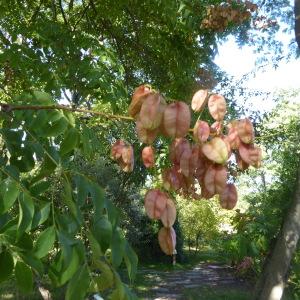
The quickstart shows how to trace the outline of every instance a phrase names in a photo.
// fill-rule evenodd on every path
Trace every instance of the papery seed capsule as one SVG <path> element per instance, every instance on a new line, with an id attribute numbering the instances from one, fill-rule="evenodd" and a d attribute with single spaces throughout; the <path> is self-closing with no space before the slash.
<path id="1" fill-rule="evenodd" d="M 184 138 L 177 138 L 176 140 L 175 138 L 170 146 L 170 151 L 169 149 L 170 155 L 170 159 L 175 165 L 179 165 L 180 163 L 181 157 L 184 151 L 192 149 L 188 140 Z"/>
<path id="2" fill-rule="evenodd" d="M 125 145 L 126 145 L 124 141 L 122 140 L 117 140 L 112 146 L 111 151 L 111 155 L 112 159 L 116 160 L 120 158 L 122 156 L 122 152 Z"/>
<path id="3" fill-rule="evenodd" d="M 140 141 L 146 144 L 152 144 L 156 138 L 159 132 L 159 128 L 154 129 L 152 130 L 144 128 L 141 122 L 138 117 L 136 124 L 136 130 L 138 137 Z"/>
<path id="4" fill-rule="evenodd" d="M 176 234 L 174 229 L 172 228 L 174 227 L 168 228 L 162 227 L 159 232 L 158 235 L 159 244 L 161 249 L 165 254 L 169 255 L 173 255 L 175 251 L 176 245 Z"/>
<path id="5" fill-rule="evenodd" d="M 226 186 L 227 178 L 227 168 L 223 166 L 219 166 L 211 165 L 207 170 L 204 176 L 204 184 L 207 191 L 211 194 L 218 194 L 222 193 Z"/>
<path id="6" fill-rule="evenodd" d="M 161 95 L 157 93 L 153 94 L 151 94 L 147 96 L 145 100 L 143 101 L 140 112 L 140 120 L 143 125 L 144 128 L 152 130 L 158 128 L 160 125 L 162 121 L 163 115 L 166 105 L 165 101 Z"/>
<path id="7" fill-rule="evenodd" d="M 208 104 L 209 111 L 212 117 L 217 121 L 221 121 L 223 120 L 226 113 L 226 103 L 225 99 L 222 95 L 216 94 L 214 94 L 209 97 Z"/>
<path id="8" fill-rule="evenodd" d="M 228 149 L 226 143 L 219 137 L 215 137 L 209 142 L 205 143 L 202 147 L 202 151 L 205 156 L 209 159 L 219 164 L 224 164 L 228 159 Z"/>
<path id="9" fill-rule="evenodd" d="M 145 196 L 145 209 L 147 214 L 149 218 L 154 219 L 160 219 L 163 213 L 166 208 L 167 203 L 168 195 L 161 191 L 157 189 L 152 189 L 147 192 Z"/>
<path id="10" fill-rule="evenodd" d="M 198 120 L 195 125 L 193 131 L 194 137 L 196 141 L 197 142 L 202 143 L 207 141 L 209 137 L 210 133 L 210 128 L 207 122 L 199 120 Z"/>
<path id="11" fill-rule="evenodd" d="M 238 135 L 242 142 L 246 144 L 249 144 L 253 142 L 254 138 L 254 129 L 252 123 L 249 119 L 243 119 L 238 121 L 237 126 Z"/>
<path id="12" fill-rule="evenodd" d="M 149 146 L 145 147 L 144 147 L 142 151 L 142 159 L 144 164 L 146 168 L 152 168 L 155 164 L 155 158 L 154 151 L 153 147 Z"/>
<path id="13" fill-rule="evenodd" d="M 160 218 L 165 228 L 166 227 L 171 227 L 175 223 L 176 217 L 176 208 L 174 203 L 171 199 L 167 199 L 167 202 L 166 207 L 161 216 L 161 218 Z"/>
<path id="14" fill-rule="evenodd" d="M 234 184 L 227 184 L 225 188 L 221 194 L 220 195 L 220 199 L 219 197 L 221 207 L 227 209 L 231 210 L 232 209 L 236 206 L 238 197 L 236 188 Z"/>
<path id="15" fill-rule="evenodd" d="M 172 167 L 167 169 L 165 169 L 162 173 L 163 185 L 166 190 L 172 190 L 176 191 L 180 189 L 182 187 L 183 183 L 183 175 L 179 172 L 179 168 L 175 166 Z"/>
<path id="16" fill-rule="evenodd" d="M 194 95 L 192 99 L 192 101 L 191 106 L 193 111 L 197 112 L 201 112 L 204 108 L 206 103 L 206 99 L 208 95 L 208 90 L 198 90 Z"/>
<path id="17" fill-rule="evenodd" d="M 239 152 L 240 156 L 245 163 L 253 166 L 257 168 L 258 167 L 261 165 L 262 156 L 262 152 L 260 148 L 252 144 L 248 145 L 248 144 L 241 143 L 239 148 Z"/>
<path id="18" fill-rule="evenodd" d="M 129 106 L 129 115 L 133 117 L 134 117 L 139 113 L 143 102 L 146 97 L 147 96 L 152 93 L 150 88 L 149 87 L 145 85 L 142 85 L 135 89 L 135 90 L 132 97 L 132 100 Z"/>
<path id="19" fill-rule="evenodd" d="M 164 112 L 163 122 L 164 130 L 167 135 L 167 136 L 175 138 L 176 137 L 183 137 L 188 133 L 190 125 L 191 119 L 191 115 L 190 110 L 187 104 L 183 102 L 179 101 L 179 102 L 172 103 L 167 106 Z"/>

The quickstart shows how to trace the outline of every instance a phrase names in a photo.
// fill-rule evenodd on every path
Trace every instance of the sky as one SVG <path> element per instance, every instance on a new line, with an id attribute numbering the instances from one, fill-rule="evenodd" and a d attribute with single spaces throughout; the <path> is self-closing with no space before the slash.
<path id="1" fill-rule="evenodd" d="M 267 101 L 262 101 L 261 96 L 251 98 L 247 100 L 249 107 L 251 107 L 253 111 L 259 111 L 263 112 L 272 110 L 275 106 L 276 102 L 272 100 L 272 95 L 276 90 L 285 89 L 300 89 L 300 58 L 298 59 L 293 59 L 287 63 L 282 61 L 277 69 L 270 67 L 265 68 L 263 73 L 261 70 L 256 73 L 254 78 L 249 79 L 245 86 L 250 89 L 259 90 L 272 93 L 271 94 Z M 255 64 L 256 56 L 254 53 L 254 49 L 248 46 L 245 46 L 241 49 L 235 42 L 234 36 L 219 47 L 219 53 L 215 60 L 215 62 L 219 67 L 230 75 L 234 76 L 236 80 L 240 79 L 246 74 L 255 69 Z M 241 176 L 238 182 L 238 188 L 239 198 L 248 193 L 254 192 L 256 188 L 260 186 L 261 182 L 260 176 Z M 265 169 L 264 170 L 267 183 L 272 182 L 274 178 L 272 173 Z M 245 209 L 243 201 L 239 203 L 239 208 Z M 300 96 L 293 101 L 300 103 Z"/>
<path id="2" fill-rule="evenodd" d="M 248 81 L 246 86 L 250 89 L 260 90 L 272 93 L 279 89 L 300 89 L 300 59 L 294 59 L 287 63 L 282 61 L 277 69 L 270 67 L 265 68 L 263 73 L 261 70 L 256 73 L 254 78 L 252 78 Z M 215 63 L 229 74 L 233 76 L 238 80 L 239 78 L 255 69 L 255 64 L 256 56 L 254 53 L 254 49 L 248 46 L 241 48 L 235 43 L 234 37 L 230 37 L 228 41 L 219 47 L 219 53 L 215 59 Z M 261 101 L 260 97 L 254 97 L 249 100 L 249 105 L 252 106 L 253 110 L 259 110 L 270 111 L 275 106 L 275 102 L 271 101 Z"/>

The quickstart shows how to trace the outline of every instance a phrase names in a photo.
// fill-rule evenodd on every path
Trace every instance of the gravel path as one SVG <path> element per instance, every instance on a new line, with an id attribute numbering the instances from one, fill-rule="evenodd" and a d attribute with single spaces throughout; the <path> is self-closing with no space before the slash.
<path id="1" fill-rule="evenodd" d="M 166 272 L 152 270 L 142 269 L 138 272 L 142 275 L 146 277 L 149 281 L 153 282 L 153 287 L 150 291 L 151 297 L 147 296 L 141 299 L 150 300 L 173 300 L 182 299 L 182 293 L 184 289 L 195 288 L 206 286 L 214 287 L 212 286 L 225 287 L 236 287 L 238 286 L 248 288 L 246 283 L 242 280 L 235 277 L 231 268 L 227 266 L 214 264 L 203 264 L 198 265 L 191 270 L 170 271 Z"/>

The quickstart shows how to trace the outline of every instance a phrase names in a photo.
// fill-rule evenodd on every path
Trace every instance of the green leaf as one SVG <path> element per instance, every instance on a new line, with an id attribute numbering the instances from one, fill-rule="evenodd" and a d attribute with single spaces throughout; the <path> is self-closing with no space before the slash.
<path id="1" fill-rule="evenodd" d="M 80 261 L 79 256 L 77 252 L 75 247 L 72 247 L 71 258 L 71 259 L 66 269 L 61 272 L 60 284 L 62 285 L 66 283 L 75 273 L 78 269 Z"/>
<path id="2" fill-rule="evenodd" d="M 65 117 L 62 117 L 62 115 L 60 115 L 60 119 L 56 121 L 52 124 L 46 124 L 42 129 L 40 132 L 40 136 L 43 137 L 53 137 L 57 136 L 61 134 L 66 130 L 68 126 L 68 122 Z"/>
<path id="3" fill-rule="evenodd" d="M 13 205 L 17 198 L 19 194 L 19 188 L 17 184 L 13 179 L 9 178 L 6 178 L 8 179 L 2 181 L 0 187 L 0 194 L 2 197 L 2 199 L 0 199 L 0 214 L 2 214 L 9 210 Z"/>
<path id="4" fill-rule="evenodd" d="M 34 153 L 32 152 L 27 148 L 26 147 L 23 151 L 22 149 L 22 155 L 18 155 L 18 153 L 13 153 L 13 154 L 10 159 L 10 164 L 16 166 L 20 172 L 28 172 L 34 168 L 35 164 L 35 162 L 33 156 Z"/>
<path id="5" fill-rule="evenodd" d="M 132 248 L 126 240 L 125 245 L 125 249 L 124 258 L 128 273 L 128 274 L 130 281 L 134 281 L 136 274 L 137 270 L 138 258 L 136 254 Z"/>
<path id="6" fill-rule="evenodd" d="M 30 191 L 32 195 L 37 196 L 38 196 L 43 193 L 50 187 L 51 183 L 50 181 L 41 181 L 37 183 L 30 187 Z"/>
<path id="7" fill-rule="evenodd" d="M 17 284 L 21 291 L 26 294 L 32 292 L 33 288 L 33 276 L 32 271 L 30 267 L 24 263 L 20 261 L 19 260 L 16 264 L 15 269 L 15 274 L 17 282 Z"/>
<path id="8" fill-rule="evenodd" d="M 27 127 L 31 130 L 35 131 L 36 132 L 40 131 L 43 126 L 47 123 L 48 119 L 48 115 L 46 110 L 40 110 L 33 114 L 32 115 L 31 120 L 27 120 Z"/>
<path id="9" fill-rule="evenodd" d="M 0 215 L 0 234 L 2 229 L 11 219 L 11 216 L 7 213 Z"/>
<path id="10" fill-rule="evenodd" d="M 103 253 L 99 244 L 93 235 L 89 230 L 87 234 L 87 235 L 92 252 L 93 258 L 93 259 L 97 260 L 98 259 L 102 256 L 103 256 Z"/>
<path id="11" fill-rule="evenodd" d="M 107 289 L 112 287 L 114 283 L 114 275 L 111 269 L 108 265 L 108 264 L 103 261 L 97 260 L 93 262 L 99 271 L 100 269 L 101 273 L 100 276 L 94 278 L 95 281 L 99 290 L 99 291 L 103 291 Z"/>
<path id="12" fill-rule="evenodd" d="M 91 132 L 89 128 L 88 128 L 84 125 L 82 125 L 82 133 L 81 138 L 83 153 L 85 157 L 90 158 L 91 158 L 93 151 L 91 139 Z"/>
<path id="13" fill-rule="evenodd" d="M 80 224 L 82 221 L 82 217 L 80 212 L 79 207 L 77 207 L 75 202 L 73 200 L 72 192 L 72 188 L 70 182 L 66 180 L 64 180 L 63 187 L 64 185 L 64 190 L 63 192 L 62 199 L 65 204 L 69 209 L 75 220 Z"/>
<path id="14" fill-rule="evenodd" d="M 84 176 L 80 175 L 76 175 L 73 177 L 76 187 L 76 192 L 75 190 L 78 205 L 81 206 L 86 202 L 86 199 L 88 195 L 88 187 L 89 183 L 87 179 Z"/>
<path id="15" fill-rule="evenodd" d="M 39 173 L 33 178 L 31 182 L 34 183 L 47 176 L 53 173 L 53 172 L 56 168 L 58 163 L 58 154 L 56 150 L 52 148 L 47 149 L 47 150 L 51 156 L 51 158 L 46 154 L 45 154 L 43 163 L 41 165 Z M 53 160 L 54 158 L 54 162 Z"/>
<path id="16" fill-rule="evenodd" d="M 53 100 L 51 95 L 47 93 L 39 91 L 34 91 L 32 92 L 33 98 L 34 103 L 45 105 L 51 105 L 55 103 Z"/>
<path id="17" fill-rule="evenodd" d="M 50 250 L 52 249 L 55 241 L 55 229 L 53 225 L 42 232 L 39 236 L 35 244 L 34 249 L 34 253 L 37 258 L 41 258 L 47 255 Z"/>
<path id="18" fill-rule="evenodd" d="M 72 300 L 77 299 L 79 300 L 84 299 L 89 286 L 90 280 L 90 275 L 86 264 L 79 269 L 68 284 L 65 299 L 68 300 Z"/>
<path id="19" fill-rule="evenodd" d="M 48 219 L 50 212 L 51 203 L 45 203 L 45 204 L 38 208 L 38 210 L 36 210 L 32 221 L 32 225 L 31 228 L 33 229 L 45 222 Z"/>
<path id="20" fill-rule="evenodd" d="M 119 267 L 122 262 L 125 249 L 125 240 L 119 228 L 116 228 L 113 233 L 112 238 L 111 244 L 112 258 L 112 264 L 115 268 Z"/>
<path id="21" fill-rule="evenodd" d="M 100 216 L 103 214 L 104 204 L 104 193 L 102 189 L 95 183 L 90 181 L 89 189 L 91 194 L 93 203 L 95 207 L 95 214 L 96 216 Z"/>
<path id="22" fill-rule="evenodd" d="M 139 299 L 131 290 L 126 284 L 123 284 L 125 294 L 124 296 L 126 300 L 139 300 Z"/>
<path id="23" fill-rule="evenodd" d="M 65 111 L 63 112 L 70 125 L 73 127 L 75 127 L 75 118 L 73 113 L 69 111 Z"/>
<path id="24" fill-rule="evenodd" d="M 33 242 L 31 236 L 29 234 L 25 233 L 17 240 L 16 246 L 22 249 L 23 250 L 28 251 L 32 250 L 33 246 Z"/>
<path id="25" fill-rule="evenodd" d="M 111 294 L 109 298 L 111 300 L 123 300 L 125 296 L 125 291 L 124 286 L 119 276 L 116 272 L 114 272 L 115 276 L 116 287 L 114 291 Z"/>
<path id="26" fill-rule="evenodd" d="M 13 272 L 14 264 L 13 258 L 10 252 L 6 251 L 4 251 L 0 253 L 0 283 L 8 279 L 12 273 Z"/>
<path id="27" fill-rule="evenodd" d="M 79 135 L 78 130 L 73 127 L 71 127 L 66 133 L 63 141 L 61 144 L 60 150 L 60 154 L 63 155 L 64 155 L 72 151 L 78 144 L 79 139 Z"/>
<path id="28" fill-rule="evenodd" d="M 119 222 L 119 218 L 120 214 L 119 209 L 116 208 L 113 204 L 111 200 L 107 199 L 105 199 L 105 204 L 108 214 L 109 221 L 110 221 L 114 229 L 116 228 Z"/>
<path id="29" fill-rule="evenodd" d="M 10 215 L 10 220 L 4 225 L 2 226 L 0 230 L 0 234 L 5 232 L 5 235 L 8 230 L 12 230 L 16 231 L 17 227 L 18 220 L 17 219 L 18 217 L 17 216 L 14 218 L 12 220 L 10 214 L 9 217 Z"/>
<path id="30" fill-rule="evenodd" d="M 19 213 L 18 232 L 19 237 L 25 230 L 25 232 L 30 231 L 34 213 L 34 204 L 32 198 L 26 193 L 21 193 L 19 197 Z"/>
<path id="31" fill-rule="evenodd" d="M 106 215 L 104 215 L 96 219 L 93 225 L 92 230 L 93 235 L 96 239 L 100 245 L 103 253 L 107 250 L 111 242 L 112 236 L 112 226 L 108 219 Z"/>
<path id="32" fill-rule="evenodd" d="M 20 256 L 25 263 L 30 266 L 34 269 L 41 275 L 44 273 L 44 267 L 41 261 L 33 255 L 30 253 L 25 253 L 24 255 L 20 255 Z"/>

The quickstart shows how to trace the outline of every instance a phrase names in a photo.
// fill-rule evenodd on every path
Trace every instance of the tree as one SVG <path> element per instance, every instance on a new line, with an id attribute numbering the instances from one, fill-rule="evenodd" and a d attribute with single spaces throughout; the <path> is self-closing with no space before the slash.
<path id="1" fill-rule="evenodd" d="M 128 95 L 139 82 L 147 81 L 157 86 L 171 97 L 184 98 L 192 94 L 195 84 L 197 74 L 200 66 L 205 71 L 215 53 L 217 36 L 199 26 L 204 17 L 198 1 L 185 4 L 178 1 L 139 3 L 139 9 L 133 9 L 136 5 L 125 1 L 121 3 L 88 1 L 27 1 L 1 2 L 0 38 L 1 86 L 1 238 L 1 282 L 14 276 L 20 289 L 28 294 L 32 291 L 34 282 L 48 272 L 53 288 L 66 287 L 65 299 L 84 298 L 87 293 L 98 292 L 113 299 L 134 299 L 127 286 L 121 282 L 117 269 L 123 261 L 127 265 L 129 278 L 133 279 L 136 271 L 137 257 L 126 240 L 119 226 L 120 220 L 119 213 L 102 189 L 89 175 L 69 165 L 79 155 L 90 161 L 98 152 L 94 144 L 109 144 L 122 134 L 129 139 L 134 129 L 132 125 L 116 122 L 120 117 L 111 114 L 122 111 L 127 107 Z M 52 188 L 52 177 L 60 177 L 57 191 Z M 71 104 L 70 108 L 56 106 L 63 98 Z M 74 109 L 85 112 L 85 117 L 79 116 Z M 11 105 L 21 105 L 19 110 L 13 109 Z M 95 114 L 89 108 L 103 110 Z M 95 135 L 91 127 L 95 127 L 100 131 Z M 237 24 L 232 24 L 228 29 L 228 34 Z M 102 118 L 101 123 L 94 115 Z M 248 8 L 241 6 L 242 12 Z M 26 109 L 29 104 L 33 109 Z"/>
<path id="2" fill-rule="evenodd" d="M 179 211 L 179 221 L 181 225 L 183 233 L 184 238 L 188 245 L 190 250 L 191 246 L 195 247 L 196 252 L 200 249 L 200 242 L 206 243 L 217 235 L 218 231 L 219 220 L 217 218 L 211 204 L 204 201 L 189 201 L 182 199 L 177 199 L 177 204 Z"/>
<path id="3" fill-rule="evenodd" d="M 287 105 L 283 106 L 276 110 L 279 111 L 269 118 L 273 124 L 278 121 L 278 129 L 273 129 L 277 136 L 278 141 L 273 151 L 273 159 L 276 159 L 281 165 L 280 173 L 282 186 L 277 187 L 274 193 L 293 199 L 282 199 L 285 203 L 279 216 L 282 220 L 282 224 L 274 243 L 273 244 L 274 248 L 270 250 L 270 254 L 266 259 L 264 267 L 256 288 L 256 299 L 281 299 L 284 290 L 284 286 L 287 279 L 290 263 L 297 248 L 297 244 L 299 239 L 299 176 L 299 158 L 297 154 L 299 151 L 299 121 L 299 117 L 292 114 L 288 117 L 283 115 L 288 113 Z M 287 189 L 287 193 L 280 193 L 282 189 Z M 293 111 L 299 109 L 294 105 Z M 274 144 L 274 136 L 270 142 Z M 283 181 L 289 181 L 285 185 Z M 280 123 L 280 114 L 282 114 L 281 121 Z"/>
<path id="4" fill-rule="evenodd" d="M 99 292 L 114 299 L 134 299 L 127 285 L 121 282 L 117 269 L 123 261 L 127 266 L 129 278 L 133 280 L 136 270 L 137 258 L 119 226 L 120 220 L 118 212 L 101 187 L 90 176 L 69 165 L 79 155 L 90 161 L 97 152 L 92 145 L 112 143 L 122 135 L 131 140 L 134 126 L 115 121 L 132 122 L 131 117 L 115 115 L 127 109 L 128 95 L 138 83 L 147 81 L 171 98 L 189 99 L 198 86 L 212 88 L 216 83 L 213 76 L 218 73 L 212 63 L 217 47 L 216 42 L 231 33 L 245 33 L 250 25 L 251 14 L 257 10 L 251 3 L 236 3 L 220 6 L 214 1 L 209 2 L 189 1 L 144 2 L 128 1 L 115 2 L 77 1 L 1 1 L 0 41 L 1 83 L 1 189 L 1 248 L 0 261 L 5 267 L 1 269 L 1 280 L 7 280 L 13 273 L 21 290 L 31 292 L 34 278 L 41 278 L 47 269 L 54 287 L 66 286 L 66 299 L 83 298 L 89 293 Z M 57 202 L 54 202 L 51 186 L 51 176 L 60 177 L 62 188 L 58 190 Z M 63 99 L 72 104 L 67 108 L 57 103 Z M 91 127 L 99 127 L 99 141 Z M 218 170 L 212 166 L 212 174 Z M 156 144 L 164 144 L 163 139 Z M 218 144 L 225 145 L 218 139 Z"/>

